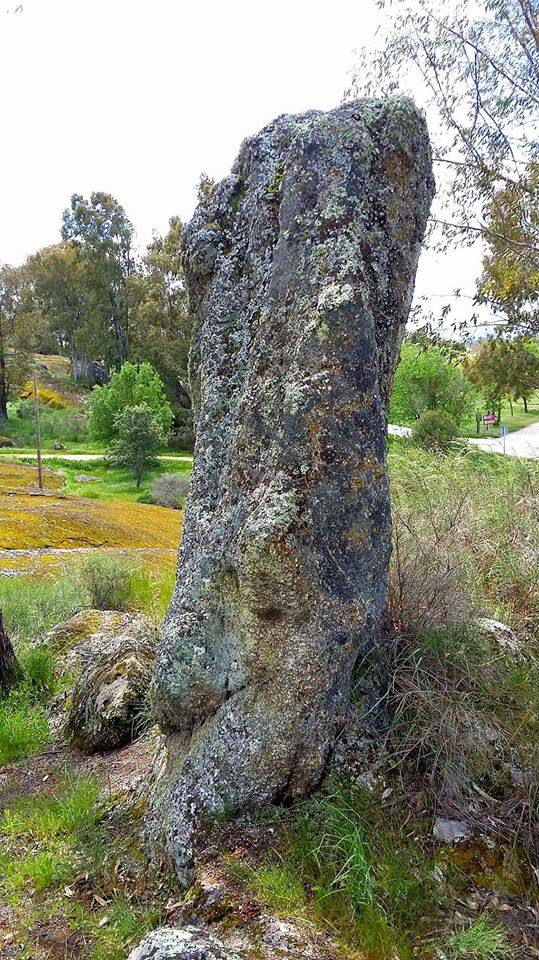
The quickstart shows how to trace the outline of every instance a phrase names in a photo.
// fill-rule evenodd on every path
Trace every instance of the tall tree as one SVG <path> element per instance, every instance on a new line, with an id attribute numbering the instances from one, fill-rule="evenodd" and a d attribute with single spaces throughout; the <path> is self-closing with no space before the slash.
<path id="1" fill-rule="evenodd" d="M 169 223 L 169 229 L 165 237 L 155 234 L 142 262 L 142 270 L 132 278 L 132 310 L 130 356 L 133 361 L 149 361 L 160 374 L 175 412 L 177 425 L 186 443 L 190 441 L 188 435 L 191 429 L 191 403 L 188 386 L 187 368 L 191 331 L 191 324 L 181 258 L 182 223 L 178 217 L 172 217 Z"/>
<path id="2" fill-rule="evenodd" d="M 93 192 L 88 200 L 77 194 L 72 196 L 70 206 L 63 214 L 62 237 L 64 241 L 72 241 L 80 246 L 92 278 L 89 288 L 88 312 L 94 319 L 96 329 L 103 327 L 108 335 L 101 347 L 101 358 L 110 365 L 119 366 L 129 357 L 130 325 L 129 281 L 135 267 L 132 245 L 133 241 L 133 227 L 120 203 L 109 194 L 102 192 Z"/>
<path id="3" fill-rule="evenodd" d="M 7 418 L 8 412 L 7 405 L 8 399 L 24 381 L 28 375 L 31 363 L 31 357 L 40 325 L 29 290 L 26 284 L 23 270 L 5 265 L 0 268 L 0 418 Z"/>
<path id="4" fill-rule="evenodd" d="M 526 182 L 522 184 L 506 183 L 497 191 L 491 203 L 488 220 L 487 253 L 483 261 L 483 270 L 479 285 L 480 298 L 489 304 L 506 319 L 509 328 L 531 333 L 539 331 L 539 249 L 536 242 L 539 232 L 539 163 L 534 163 L 528 168 Z"/>
<path id="5" fill-rule="evenodd" d="M 539 249 L 538 223 L 527 216 L 534 166 L 538 159 L 537 124 L 539 116 L 539 8 L 535 0 L 455 0 L 376 0 L 384 16 L 385 37 L 376 51 L 363 50 L 352 86 L 353 94 L 406 91 L 424 101 L 433 142 L 438 194 L 432 221 L 445 240 L 471 240 L 480 236 L 515 255 L 519 251 L 524 272 L 536 272 Z M 492 219 L 492 204 L 501 189 L 506 189 L 504 203 L 498 207 L 498 216 Z M 516 221 L 526 225 L 525 248 L 511 225 Z"/>
<path id="6" fill-rule="evenodd" d="M 499 414 L 503 398 L 510 400 L 523 399 L 526 411 L 528 399 L 539 387 L 539 358 L 521 337 L 513 342 L 498 338 L 485 341 L 476 357 L 467 356 L 463 362 L 467 376 L 484 394 L 488 404 L 492 407 L 497 407 Z"/>
<path id="7" fill-rule="evenodd" d="M 35 300 L 39 305 L 42 314 L 48 325 L 48 330 L 59 353 L 69 355 L 72 361 L 73 376 L 78 379 L 83 367 L 83 358 L 86 346 L 85 329 L 88 324 L 89 277 L 87 260 L 81 255 L 80 246 L 70 241 L 66 241 L 40 250 L 26 261 L 25 270 L 28 281 L 32 287 Z"/>

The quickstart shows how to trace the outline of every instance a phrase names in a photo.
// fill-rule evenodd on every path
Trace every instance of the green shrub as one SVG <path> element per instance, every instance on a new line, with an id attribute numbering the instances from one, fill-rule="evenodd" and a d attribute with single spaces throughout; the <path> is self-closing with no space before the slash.
<path id="1" fill-rule="evenodd" d="M 419 420 L 412 430 L 412 438 L 414 443 L 424 449 L 436 452 L 446 452 L 451 446 L 459 435 L 458 427 L 454 419 L 448 414 L 439 410 L 427 410 L 421 414 Z"/>
<path id="2" fill-rule="evenodd" d="M 119 370 L 114 372 L 106 385 L 94 387 L 90 399 L 90 420 L 92 432 L 95 437 L 109 441 L 117 437 L 122 416 L 127 409 L 145 406 L 152 411 L 160 426 L 162 434 L 168 438 L 173 420 L 173 411 L 167 399 L 163 382 L 154 368 L 147 362 L 136 365 L 126 361 Z"/>
<path id="3" fill-rule="evenodd" d="M 89 603 L 92 608 L 104 610 L 128 610 L 132 596 L 133 567 L 131 563 L 112 554 L 94 553 L 84 560 L 79 569 L 82 582 L 89 596 Z"/>
<path id="4" fill-rule="evenodd" d="M 424 347 L 405 340 L 402 347 L 400 361 L 395 374 L 390 404 L 389 422 L 400 424 L 413 423 L 426 411 L 438 411 L 448 414 L 457 424 L 461 424 L 472 414 L 477 402 L 478 393 L 463 371 L 462 365 L 450 360 L 446 352 L 434 345 Z"/>
<path id="5" fill-rule="evenodd" d="M 94 552 L 79 567 L 79 574 L 89 598 L 88 602 L 91 607 L 104 610 L 128 610 L 132 609 L 147 610 L 151 609 L 154 601 L 154 592 L 157 588 L 149 573 L 138 562 L 110 554 Z"/>

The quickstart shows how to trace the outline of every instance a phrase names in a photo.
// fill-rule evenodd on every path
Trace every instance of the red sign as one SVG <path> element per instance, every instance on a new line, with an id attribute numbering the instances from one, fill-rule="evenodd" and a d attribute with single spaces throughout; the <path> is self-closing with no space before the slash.
<path id="1" fill-rule="evenodd" d="M 483 418 L 483 422 L 486 424 L 494 424 L 497 422 L 497 418 L 496 414 L 492 413 L 487 413 Z"/>

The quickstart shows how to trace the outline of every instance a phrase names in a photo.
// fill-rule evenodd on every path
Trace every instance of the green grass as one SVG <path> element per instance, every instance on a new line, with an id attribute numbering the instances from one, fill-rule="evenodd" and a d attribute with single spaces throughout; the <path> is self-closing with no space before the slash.
<path id="1" fill-rule="evenodd" d="M 484 914 L 468 926 L 450 935 L 442 942 L 441 947 L 445 955 L 453 960 L 507 960 L 514 954 L 509 945 L 505 931 L 501 926 L 493 924 Z"/>
<path id="2" fill-rule="evenodd" d="M 82 609 L 88 606 L 88 598 L 78 578 L 66 574 L 39 580 L 30 577 L 20 576 L 0 580 L 0 604 L 6 629 L 13 638 L 19 641 L 31 639 L 41 640 L 54 625 L 69 618 Z"/>
<path id="3" fill-rule="evenodd" d="M 89 430 L 87 420 L 82 409 L 76 407 L 65 409 L 52 409 L 41 403 L 40 408 L 40 426 L 43 449 L 57 440 L 66 444 L 82 444 L 89 442 Z M 18 401 L 8 405 L 8 419 L 0 421 L 0 434 L 13 440 L 18 448 L 35 448 L 35 423 L 33 405 L 33 401 Z"/>
<path id="4" fill-rule="evenodd" d="M 0 766 L 14 762 L 22 758 L 42 752 L 48 744 L 50 737 L 50 731 L 48 719 L 42 704 L 36 703 L 26 688 L 16 688 L 7 697 L 0 698 Z"/>
<path id="5" fill-rule="evenodd" d="M 116 814 L 113 821 L 103 818 L 107 808 L 100 799 L 99 783 L 93 778 L 71 775 L 63 778 L 50 794 L 19 799 L 13 802 L 0 821 L 0 898 L 12 908 L 10 923 L 19 943 L 27 948 L 30 956 L 38 946 L 41 928 L 52 922 L 67 934 L 78 932 L 81 960 L 124 960 L 130 950 L 148 931 L 161 925 L 164 919 L 162 904 L 167 899 L 166 876 L 152 874 L 131 827 Z M 98 895 L 96 902 L 89 893 Z M 79 887 L 75 881 L 83 879 Z"/>
<path id="6" fill-rule="evenodd" d="M 6 837 L 17 837 L 30 841 L 49 841 L 70 836 L 83 840 L 95 829 L 101 815 L 99 803 L 99 786 L 96 779 L 66 775 L 61 782 L 55 794 L 48 796 L 26 797 L 14 802 L 10 808 L 4 811 L 0 824 L 0 833 Z"/>
<path id="7" fill-rule="evenodd" d="M 263 901 L 279 914 L 296 916 L 304 911 L 306 903 L 305 891 L 300 878 L 293 868 L 285 864 L 269 863 L 255 868 L 247 868 L 243 875 L 247 879 L 249 888 Z"/>
<path id="8" fill-rule="evenodd" d="M 514 956 L 504 931 L 485 915 L 456 930 L 450 918 L 456 906 L 455 897 L 465 894 L 467 880 L 445 855 L 433 853 L 421 823 L 405 818 L 401 800 L 382 803 L 379 794 L 341 784 L 332 790 L 326 789 L 291 812 L 276 811 L 273 823 L 273 849 L 261 862 L 229 858 L 230 872 L 272 910 L 285 917 L 306 919 L 328 927 L 338 939 L 370 960 L 410 960 L 417 956 L 433 956 L 431 948 L 435 945 L 448 960 L 500 960 Z"/>
<path id="9" fill-rule="evenodd" d="M 403 960 L 411 960 L 414 935 L 420 938 L 439 913 L 439 892 L 431 880 L 435 863 L 427 857 L 420 845 L 393 824 L 375 799 L 364 790 L 351 791 L 340 786 L 331 793 L 325 792 L 299 805 L 292 817 L 283 814 L 275 829 L 276 841 L 271 858 L 260 864 L 232 864 L 232 869 L 261 900 L 283 915 L 309 917 L 329 926 L 350 945 L 363 949 L 378 960 L 387 960 L 397 955 Z"/>
<path id="10" fill-rule="evenodd" d="M 107 467 L 104 461 L 64 461 L 58 458 L 46 462 L 48 467 L 57 470 L 65 479 L 65 491 L 69 494 L 98 499 L 111 499 L 124 501 L 137 502 L 149 493 L 153 480 L 164 473 L 177 472 L 189 474 L 191 467 L 191 460 L 161 461 L 158 466 L 148 470 L 143 479 L 140 488 L 136 488 L 133 478 L 127 470 Z M 81 474 L 96 477 L 95 481 L 81 483 L 76 481 L 75 477 Z"/>

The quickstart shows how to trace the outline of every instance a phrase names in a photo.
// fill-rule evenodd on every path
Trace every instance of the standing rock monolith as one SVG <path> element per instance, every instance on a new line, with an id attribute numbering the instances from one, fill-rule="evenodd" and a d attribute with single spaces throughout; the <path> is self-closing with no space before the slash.
<path id="1" fill-rule="evenodd" d="M 197 436 L 176 589 L 165 623 L 156 661 L 155 698 L 157 717 L 166 736 L 166 749 L 154 790 L 151 825 L 155 847 L 167 850 L 181 878 L 189 879 L 197 831 L 204 818 L 225 810 L 234 811 L 304 794 L 316 785 L 344 720 L 355 660 L 378 639 L 385 600 L 390 549 L 390 510 L 386 458 L 386 407 L 411 300 L 417 264 L 433 191 L 430 149 L 425 119 L 407 98 L 354 101 L 329 112 L 280 117 L 243 144 L 230 176 L 199 206 L 184 234 L 184 263 L 194 324 L 190 363 Z"/>

